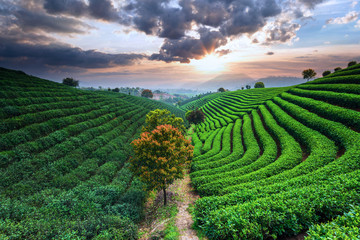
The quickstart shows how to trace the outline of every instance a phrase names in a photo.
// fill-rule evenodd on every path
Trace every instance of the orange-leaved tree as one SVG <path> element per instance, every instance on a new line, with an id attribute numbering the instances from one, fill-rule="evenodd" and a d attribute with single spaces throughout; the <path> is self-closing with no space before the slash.
<path id="1" fill-rule="evenodd" d="M 170 125 L 161 125 L 156 127 L 153 131 L 142 133 L 140 138 L 135 140 L 131 143 L 133 147 L 135 155 L 134 157 L 130 159 L 130 169 L 144 182 L 149 186 L 149 189 L 163 190 L 164 194 L 164 205 L 166 205 L 166 187 L 176 179 L 182 178 L 184 175 L 184 169 L 189 164 L 193 154 L 193 147 L 190 141 L 186 139 L 178 129 Z"/>

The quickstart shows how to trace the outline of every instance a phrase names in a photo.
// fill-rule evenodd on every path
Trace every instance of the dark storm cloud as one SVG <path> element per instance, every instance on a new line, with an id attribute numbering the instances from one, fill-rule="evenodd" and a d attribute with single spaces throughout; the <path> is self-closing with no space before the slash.
<path id="1" fill-rule="evenodd" d="M 44 8 L 48 13 L 55 14 L 59 14 L 59 13 L 63 14 L 67 14 L 73 16 L 81 16 L 85 15 L 87 11 L 87 7 L 85 3 L 83 1 L 79 0 L 45 0 L 44 3 Z"/>
<path id="2" fill-rule="evenodd" d="M 91 28 L 90 26 L 77 19 L 61 16 L 55 16 L 49 15 L 40 10 L 36 11 L 30 7 L 34 4 L 31 0 L 22 5 L 16 5 L 12 2 L 8 1 L 0 1 L 0 15 L 1 21 L 0 25 L 2 29 L 1 30 L 17 29 L 22 32 L 27 32 L 32 35 L 35 31 L 42 30 L 46 32 L 52 32 L 69 34 L 70 33 L 83 34 L 87 30 Z"/>
<path id="3" fill-rule="evenodd" d="M 211 31 L 205 28 L 199 29 L 200 37 L 201 38 L 197 39 L 192 37 L 186 37 L 179 39 L 174 40 L 170 39 L 166 39 L 160 50 L 159 54 L 153 54 L 150 59 L 153 60 L 161 60 L 166 62 L 177 61 L 184 63 L 189 63 L 191 59 L 200 59 L 207 54 L 213 53 L 215 49 L 227 43 L 226 39 L 220 32 L 216 31 Z"/>
<path id="4" fill-rule="evenodd" d="M 184 8 L 171 7 L 167 6 L 169 0 L 146 0 L 142 1 L 132 1 L 125 6 L 124 18 L 131 22 L 134 27 L 138 30 L 143 32 L 149 35 L 156 35 L 163 38 L 174 39 L 179 39 L 185 35 L 185 31 L 190 29 L 192 20 L 188 13 L 188 10 Z"/>
<path id="5" fill-rule="evenodd" d="M 284 43 L 293 39 L 300 25 L 291 22 L 295 19 L 303 17 L 303 9 L 311 9 L 324 0 L 197 0 L 128 0 L 118 1 L 116 5 L 114 0 L 38 0 L 16 1 L 0 0 L 0 27 L 7 30 L 18 31 L 19 34 L 12 33 L 13 37 L 6 37 L 4 30 L 0 30 L 5 42 L 1 43 L 1 54 L 6 54 L 7 58 L 17 59 L 17 58 L 37 60 L 42 64 L 88 68 L 107 67 L 111 65 L 124 65 L 131 64 L 134 60 L 143 58 L 143 55 L 133 54 L 107 54 L 94 51 L 86 51 L 50 40 L 50 33 L 77 34 L 84 34 L 92 27 L 83 22 L 82 17 L 117 23 L 146 34 L 163 38 L 164 41 L 158 53 L 151 55 L 150 59 L 168 62 L 176 61 L 187 63 L 192 59 L 199 59 L 210 53 L 227 54 L 226 50 L 217 51 L 217 49 L 231 40 L 244 34 L 253 38 L 255 42 L 260 42 L 252 35 L 263 30 L 269 21 L 274 21 L 274 26 L 270 29 L 266 29 L 267 38 L 263 44 Z M 26 33 L 37 36 L 38 41 L 28 45 L 28 41 L 17 39 L 17 35 L 26 35 Z M 278 19 L 292 6 L 293 16 L 285 21 Z"/>
<path id="6" fill-rule="evenodd" d="M 121 20 L 118 10 L 114 6 L 110 0 L 89 0 L 88 4 L 81 0 L 45 0 L 43 6 L 46 11 L 51 14 L 65 14 L 77 17 L 82 16 L 86 16 L 107 21 L 112 21 L 116 22 Z"/>
<path id="7" fill-rule="evenodd" d="M 44 30 L 48 32 L 67 33 L 85 33 L 84 28 L 91 28 L 90 26 L 78 20 L 72 18 L 62 17 L 56 17 L 47 15 L 40 13 L 33 12 L 23 9 L 15 12 L 14 15 L 17 19 L 15 23 L 24 30 L 30 31 L 36 29 Z"/>
<path id="8" fill-rule="evenodd" d="M 85 51 L 79 48 L 72 47 L 68 45 L 60 44 L 37 45 L 21 43 L 16 43 L 0 37 L 0 64 L 9 61 L 20 64 L 25 64 L 31 62 L 36 62 L 43 67 L 44 65 L 51 66 L 63 66 L 83 68 L 105 68 L 120 65 L 130 65 L 134 63 L 134 61 L 144 58 L 145 56 L 141 54 L 108 54 L 92 50 Z"/>
<path id="9" fill-rule="evenodd" d="M 167 62 L 176 61 L 186 63 L 193 59 L 199 59 L 213 52 L 219 47 L 225 45 L 229 39 L 244 34 L 251 34 L 256 32 L 265 26 L 267 18 L 275 16 L 281 13 L 281 7 L 277 4 L 275 0 L 213 0 L 180 0 L 177 6 L 172 5 L 166 0 L 137 0 L 130 3 L 125 7 L 127 15 L 136 29 L 150 35 L 155 35 L 165 38 L 164 42 L 158 54 L 153 54 L 151 59 L 158 60 L 162 60 Z M 199 27 L 196 32 L 201 36 L 197 38 L 186 35 L 187 31 L 191 30 L 194 25 Z"/>

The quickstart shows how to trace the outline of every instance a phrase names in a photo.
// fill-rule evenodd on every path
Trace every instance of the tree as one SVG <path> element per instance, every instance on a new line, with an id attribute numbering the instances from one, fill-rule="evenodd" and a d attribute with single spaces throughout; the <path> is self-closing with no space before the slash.
<path id="1" fill-rule="evenodd" d="M 196 108 L 195 110 L 186 112 L 185 117 L 190 123 L 198 124 L 199 123 L 204 122 L 205 118 L 205 116 L 204 112 L 200 109 Z"/>
<path id="2" fill-rule="evenodd" d="M 249 85 L 244 86 L 247 88 L 245 89 L 251 89 L 251 86 Z"/>
<path id="3" fill-rule="evenodd" d="M 244 90 L 244 87 L 242 85 L 241 90 Z"/>
<path id="4" fill-rule="evenodd" d="M 177 117 L 173 114 L 171 114 L 169 110 L 165 109 L 156 109 L 154 110 L 149 112 L 146 116 L 145 125 L 142 129 L 142 132 L 150 132 L 160 125 L 171 125 L 176 128 L 182 133 L 184 134 L 185 132 L 184 121 L 181 117 Z"/>
<path id="5" fill-rule="evenodd" d="M 333 70 L 336 72 L 340 70 L 342 70 L 342 68 L 341 67 L 337 67 Z"/>
<path id="6" fill-rule="evenodd" d="M 357 64 L 357 62 L 355 61 L 351 61 L 348 63 L 348 67 L 352 66 Z"/>
<path id="7" fill-rule="evenodd" d="M 115 88 L 111 90 L 114 92 L 120 92 L 120 89 L 119 88 Z"/>
<path id="8" fill-rule="evenodd" d="M 141 95 L 142 97 L 151 98 L 153 97 L 153 94 L 151 90 L 147 89 L 146 89 L 142 91 Z"/>
<path id="9" fill-rule="evenodd" d="M 189 164 L 193 154 L 193 147 L 190 143 L 190 140 L 185 139 L 181 132 L 177 129 L 170 125 L 159 125 L 157 128 L 150 132 L 146 132 L 142 133 L 140 139 L 135 140 L 130 144 L 133 146 L 135 157 L 130 159 L 130 168 L 143 182 L 147 183 L 150 190 L 156 189 L 157 190 L 163 190 L 164 196 L 164 206 L 167 202 L 166 195 L 166 189 L 175 179 L 183 178 L 185 167 Z"/>
<path id="10" fill-rule="evenodd" d="M 327 70 L 323 72 L 322 75 L 324 77 L 332 73 L 331 72 L 330 70 Z"/>
<path id="11" fill-rule="evenodd" d="M 308 81 L 316 76 L 316 72 L 312 69 L 307 69 L 302 72 L 303 78 L 307 80 Z"/>
<path id="12" fill-rule="evenodd" d="M 65 86 L 66 85 L 74 87 L 78 87 L 79 85 L 79 81 L 72 78 L 67 77 L 69 78 L 64 78 L 62 82 Z"/>
<path id="13" fill-rule="evenodd" d="M 218 90 L 218 92 L 225 92 L 226 90 L 222 87 L 221 86 Z"/>
<path id="14" fill-rule="evenodd" d="M 263 82 L 256 82 L 254 86 L 254 88 L 265 88 L 265 86 Z"/>

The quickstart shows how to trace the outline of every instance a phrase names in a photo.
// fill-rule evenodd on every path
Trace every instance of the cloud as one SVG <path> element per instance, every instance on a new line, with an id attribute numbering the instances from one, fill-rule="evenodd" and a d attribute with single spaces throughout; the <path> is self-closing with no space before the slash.
<path id="1" fill-rule="evenodd" d="M 277 20 L 272 23 L 268 25 L 268 27 L 264 30 L 265 32 L 266 37 L 262 44 L 266 45 L 270 45 L 276 43 L 284 43 L 291 42 L 296 36 L 296 32 L 300 29 L 300 25 L 297 23 L 291 23 L 293 22 L 286 20 L 288 19 L 279 19 L 281 20 Z"/>
<path id="2" fill-rule="evenodd" d="M 154 54 L 149 58 L 152 60 L 161 60 L 167 62 L 178 61 L 182 63 L 189 63 L 191 59 L 200 59 L 206 55 L 212 53 L 216 49 L 221 46 L 225 45 L 227 42 L 226 38 L 218 31 L 211 31 L 207 28 L 203 28 L 199 30 L 200 34 L 200 38 L 198 39 L 191 37 L 182 37 L 184 38 L 174 40 L 170 39 L 166 39 L 160 50 L 159 54 Z"/>
<path id="3" fill-rule="evenodd" d="M 270 51 L 265 54 L 267 55 L 275 55 L 273 54 L 275 53 Z"/>
<path id="4" fill-rule="evenodd" d="M 359 13 L 355 11 L 350 11 L 346 16 L 342 17 L 335 18 L 331 18 L 326 21 L 326 24 L 346 24 L 351 22 L 356 21 L 359 15 Z"/>
<path id="5" fill-rule="evenodd" d="M 44 45 L 40 44 L 36 45 L 34 44 L 20 43 L 14 42 L 11 40 L 0 38 L 0 63 L 6 63 L 9 61 L 19 65 L 32 63 L 36 63 L 40 66 L 62 66 L 67 67 L 90 68 L 104 68 L 116 66 L 132 65 L 137 60 L 145 58 L 147 56 L 140 54 L 109 54 L 100 52 L 93 50 L 84 50 L 68 45 L 56 43 Z"/>
<path id="6" fill-rule="evenodd" d="M 22 28 L 22 29 L 27 31 L 36 30 L 43 30 L 48 32 L 65 33 L 74 33 L 81 34 L 86 32 L 82 29 L 90 29 L 90 26 L 78 20 L 72 18 L 62 17 L 55 17 L 47 15 L 41 13 L 31 12 L 27 10 L 23 9 L 24 10 L 19 10 L 14 13 L 14 15 L 17 19 L 15 20 L 15 24 Z"/>
<path id="7" fill-rule="evenodd" d="M 16 5 L 11 2 L 1 2 L 0 15 L 3 23 L 2 28 L 12 29 L 16 28 L 20 31 L 27 32 L 31 34 L 35 31 L 41 30 L 48 33 L 49 32 L 71 34 L 69 33 L 83 34 L 92 27 L 85 23 L 77 19 L 61 16 L 55 16 L 49 15 L 40 10 L 35 12 L 32 8 L 32 1 L 27 2 L 27 4 L 20 5 Z"/>
<path id="8" fill-rule="evenodd" d="M 298 0 L 299 2 L 304 4 L 307 7 L 311 9 L 315 8 L 315 6 L 325 1 L 323 0 Z"/>
<path id="9" fill-rule="evenodd" d="M 89 0 L 87 5 L 86 1 L 78 0 L 60 0 L 56 1 L 52 0 L 45 0 L 43 6 L 47 13 L 54 14 L 64 14 L 76 17 L 82 16 L 86 16 L 91 18 L 103 20 L 111 22 L 122 22 L 120 15 L 119 10 L 115 8 L 111 0 Z"/>
<path id="10" fill-rule="evenodd" d="M 358 20 L 355 26 L 355 28 L 360 28 L 360 20 Z"/>
<path id="11" fill-rule="evenodd" d="M 167 62 L 176 61 L 187 63 L 192 59 L 199 59 L 210 53 L 216 53 L 218 48 L 224 46 L 230 41 L 244 35 L 250 37 L 253 41 L 268 45 L 290 42 L 296 37 L 296 33 L 300 26 L 295 20 L 306 18 L 306 13 L 324 0 L 206 0 L 124 0 L 120 1 L 108 0 L 30 0 L 22 2 L 13 1 L 12 8 L 6 8 L 9 13 L 2 13 L 4 8 L 0 8 L 0 14 L 8 14 L 8 20 L 22 32 L 41 32 L 45 35 L 52 32 L 66 34 L 85 34 L 91 27 L 83 22 L 82 18 L 89 18 L 104 21 L 117 23 L 131 29 L 164 39 L 159 52 L 151 55 L 150 60 L 161 60 Z M 263 32 L 267 36 L 261 40 L 254 35 L 259 32 Z M 227 53 L 219 51 L 218 55 Z M 286 11 L 292 13 L 286 15 Z M 15 20 L 11 19 L 15 15 Z"/>
<path id="12" fill-rule="evenodd" d="M 231 50 L 227 49 L 221 49 L 223 50 L 218 50 L 214 53 L 217 55 L 221 57 L 222 56 L 224 56 L 232 52 Z"/>
<path id="13" fill-rule="evenodd" d="M 352 1 L 351 6 L 352 8 L 356 8 L 355 7 L 358 3 L 358 1 Z"/>

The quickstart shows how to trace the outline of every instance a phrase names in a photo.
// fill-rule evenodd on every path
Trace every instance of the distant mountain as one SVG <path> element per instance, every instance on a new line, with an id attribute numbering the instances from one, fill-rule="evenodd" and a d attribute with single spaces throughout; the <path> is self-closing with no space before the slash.
<path id="1" fill-rule="evenodd" d="M 248 84 L 253 85 L 254 83 L 254 79 L 245 74 L 222 74 L 212 79 L 202 83 L 196 86 L 196 88 L 209 91 L 217 91 L 218 88 L 222 87 L 226 89 L 233 90 L 241 89 L 241 87 L 245 87 Z"/>
<path id="2" fill-rule="evenodd" d="M 258 82 L 263 82 L 265 86 L 265 87 L 269 88 L 270 87 L 281 87 L 297 85 L 305 82 L 305 79 L 293 77 L 285 77 L 269 76 L 271 77 L 261 78 L 255 81 Z"/>

